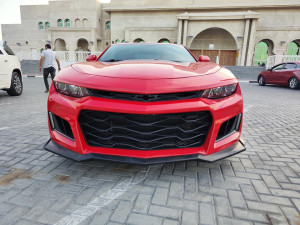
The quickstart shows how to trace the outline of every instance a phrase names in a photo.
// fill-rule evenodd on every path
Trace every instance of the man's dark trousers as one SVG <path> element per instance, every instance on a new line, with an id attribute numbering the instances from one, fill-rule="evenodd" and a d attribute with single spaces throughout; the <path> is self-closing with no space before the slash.
<path id="1" fill-rule="evenodd" d="M 49 90 L 48 77 L 49 73 L 50 73 L 52 81 L 54 79 L 55 75 L 55 71 L 56 71 L 54 67 L 47 67 L 49 68 L 44 68 L 43 73 L 44 82 L 46 87 L 46 90 Z"/>

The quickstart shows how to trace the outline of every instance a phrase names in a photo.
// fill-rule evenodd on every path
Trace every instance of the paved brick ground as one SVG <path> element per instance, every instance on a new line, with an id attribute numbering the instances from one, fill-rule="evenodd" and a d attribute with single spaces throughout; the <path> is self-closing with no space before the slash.
<path id="1" fill-rule="evenodd" d="M 25 90 L 21 97 L 8 97 L 5 92 L 0 92 L 0 224 L 69 224 L 140 224 L 161 224 L 165 225 L 178 224 L 256 224 L 300 224 L 300 143 L 299 139 L 300 127 L 300 90 L 290 90 L 286 88 L 269 86 L 260 87 L 256 84 L 241 83 L 245 101 L 243 136 L 247 143 L 247 152 L 211 164 L 198 161 L 192 161 L 146 166 L 100 161 L 75 162 L 47 152 L 43 150 L 43 145 L 48 139 L 46 116 L 46 95 L 43 91 L 43 81 L 39 78 L 24 78 Z"/>

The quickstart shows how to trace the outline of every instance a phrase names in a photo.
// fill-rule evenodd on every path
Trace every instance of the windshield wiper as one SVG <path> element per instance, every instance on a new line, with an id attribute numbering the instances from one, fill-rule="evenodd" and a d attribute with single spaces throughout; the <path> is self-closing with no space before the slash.
<path id="1" fill-rule="evenodd" d="M 169 61 L 182 63 L 183 61 L 174 60 L 168 59 L 161 59 L 155 58 L 152 60 L 156 60 Z"/>
<path id="2" fill-rule="evenodd" d="M 123 60 L 115 59 L 111 59 L 102 61 L 103 62 L 116 62 L 121 61 Z"/>
<path id="3" fill-rule="evenodd" d="M 175 60 L 168 60 L 171 61 L 181 63 L 183 63 L 183 61 Z"/>

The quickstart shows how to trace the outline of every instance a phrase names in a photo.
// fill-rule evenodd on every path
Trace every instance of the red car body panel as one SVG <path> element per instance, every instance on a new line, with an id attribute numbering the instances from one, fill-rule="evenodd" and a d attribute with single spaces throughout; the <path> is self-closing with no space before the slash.
<path id="1" fill-rule="evenodd" d="M 136 70 L 136 66 L 134 63 L 128 64 L 132 66 L 127 68 L 126 74 L 133 74 L 131 78 L 126 76 L 120 76 L 120 71 L 118 67 L 113 71 L 113 66 L 109 65 L 105 66 L 100 62 L 78 64 L 75 66 L 70 66 L 64 69 L 64 76 L 59 75 L 55 77 L 55 81 L 91 88 L 102 90 L 121 92 L 144 94 L 152 94 L 193 91 L 198 90 L 200 84 L 202 90 L 213 88 L 219 86 L 230 85 L 228 84 L 237 83 L 237 80 L 233 74 L 224 68 L 219 72 L 220 68 L 217 64 L 211 63 L 208 66 L 207 63 L 199 63 L 199 65 L 191 64 L 179 67 L 183 70 L 170 69 L 168 68 L 179 66 L 177 65 L 156 63 L 142 62 L 138 61 L 138 68 L 140 68 L 140 64 L 147 66 L 151 65 L 153 69 L 154 65 L 160 68 L 160 73 L 164 73 L 163 78 L 160 77 L 156 79 L 150 73 L 145 76 L 150 79 L 146 79 L 143 75 L 139 75 L 140 77 L 134 78 L 133 77 L 138 75 Z M 88 72 L 93 71 L 96 65 L 98 74 L 104 74 L 104 76 L 100 75 L 94 75 L 82 72 L 83 68 L 87 69 Z M 112 76 L 107 75 L 107 67 L 110 67 Z M 208 76 L 212 71 L 216 71 L 213 76 Z M 171 78 L 173 74 L 176 78 Z M 167 70 L 164 69 L 168 66 Z M 75 67 L 76 70 L 72 69 Z M 150 74 L 152 77 L 149 78 Z"/>
<path id="2" fill-rule="evenodd" d="M 243 101 L 241 89 L 235 76 L 229 71 L 213 63 L 177 63 L 161 61 L 136 60 L 138 61 L 132 61 L 109 63 L 96 62 L 75 64 L 64 69 L 55 77 L 54 81 L 75 85 L 82 87 L 101 90 L 118 92 L 142 94 L 154 94 L 182 92 L 204 90 L 237 83 L 237 88 L 234 94 L 225 98 L 217 99 L 198 98 L 172 101 L 148 102 L 129 101 L 116 99 L 110 99 L 90 96 L 79 98 L 75 98 L 58 93 L 53 84 L 50 88 L 48 102 L 48 111 L 51 112 L 69 122 L 74 136 L 74 140 L 69 139 L 52 129 L 49 121 L 49 130 L 52 141 L 65 148 L 82 155 L 91 154 L 89 153 L 148 159 L 154 158 L 197 154 L 206 155 L 213 154 L 229 147 L 236 143 L 240 140 L 242 126 L 242 120 L 240 123 L 239 130 L 224 138 L 216 142 L 218 133 L 223 122 L 243 113 Z M 125 149 L 95 147 L 89 146 L 86 142 L 78 121 L 79 114 L 83 110 L 87 110 L 134 114 L 164 114 L 203 111 L 208 111 L 212 114 L 213 121 L 204 144 L 200 147 L 173 149 L 165 149 L 149 151 Z"/>

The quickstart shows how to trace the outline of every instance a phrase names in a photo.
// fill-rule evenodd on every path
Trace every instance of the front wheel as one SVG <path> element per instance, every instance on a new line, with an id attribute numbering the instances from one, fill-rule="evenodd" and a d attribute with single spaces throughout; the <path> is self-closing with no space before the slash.
<path id="1" fill-rule="evenodd" d="M 265 80 L 263 76 L 260 76 L 258 82 L 260 87 L 261 86 L 265 86 Z"/>
<path id="2" fill-rule="evenodd" d="M 10 89 L 7 90 L 7 93 L 12 96 L 18 96 L 22 94 L 23 89 L 23 85 L 22 81 L 21 76 L 19 73 L 15 72 L 13 72 L 12 77 Z"/>
<path id="3" fill-rule="evenodd" d="M 289 86 L 289 88 L 293 89 L 297 89 L 299 85 L 299 82 L 297 78 L 296 77 L 292 77 L 292 79 L 291 77 L 288 84 Z"/>

